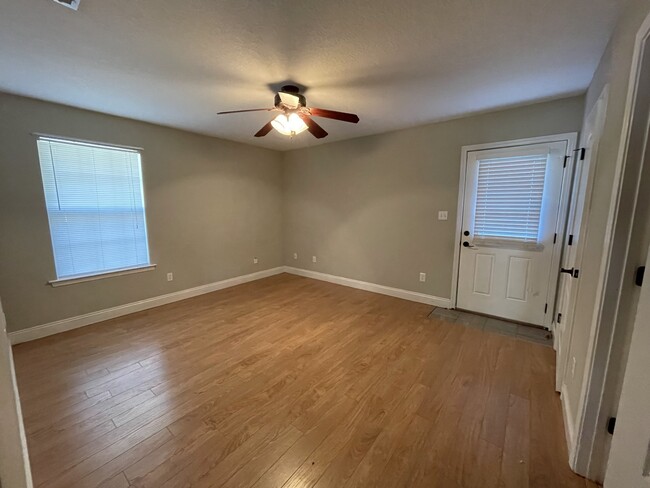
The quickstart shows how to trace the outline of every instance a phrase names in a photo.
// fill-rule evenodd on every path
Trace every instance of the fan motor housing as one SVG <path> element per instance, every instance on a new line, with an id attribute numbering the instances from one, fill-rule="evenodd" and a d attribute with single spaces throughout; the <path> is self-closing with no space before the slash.
<path id="1" fill-rule="evenodd" d="M 299 93 L 300 89 L 294 85 L 285 85 L 281 87 L 280 92 L 287 93 L 298 97 L 300 105 L 304 107 L 307 105 L 305 96 Z M 279 108 L 281 103 L 280 95 L 276 93 L 274 100 L 274 105 Z"/>

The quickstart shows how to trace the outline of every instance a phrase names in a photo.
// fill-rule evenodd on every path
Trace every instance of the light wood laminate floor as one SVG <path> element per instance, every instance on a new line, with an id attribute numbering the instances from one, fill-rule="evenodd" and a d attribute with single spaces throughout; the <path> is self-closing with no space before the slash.
<path id="1" fill-rule="evenodd" d="M 395 487 L 515 487 L 595 487 L 569 470 L 558 394 L 554 393 L 554 354 L 551 348 L 455 323 L 427 317 L 433 307 L 309 279 L 283 274 L 14 347 L 14 351 L 34 479 L 36 487 L 212 487 L 298 488 Z"/>

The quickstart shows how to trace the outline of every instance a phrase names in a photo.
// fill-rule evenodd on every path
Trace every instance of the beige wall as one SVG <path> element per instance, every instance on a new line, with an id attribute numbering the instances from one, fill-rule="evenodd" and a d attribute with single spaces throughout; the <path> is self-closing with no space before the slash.
<path id="1" fill-rule="evenodd" d="M 284 263 L 288 265 L 446 298 L 450 298 L 461 146 L 577 131 L 582 123 L 584 97 L 573 97 L 565 99 L 485 114 L 388 133 L 287 152 L 284 161 Z M 448 210 L 449 221 L 437 221 L 438 210 Z M 427 282 L 419 283 L 419 272 L 427 273 Z M 312 263 L 312 255 L 317 255 L 318 263 Z M 293 252 L 298 253 L 298 260 L 293 259 Z"/>
<path id="2" fill-rule="evenodd" d="M 575 375 L 568 371 L 565 379 L 569 406 L 574 418 L 573 422 L 578 421 L 581 395 L 585 384 L 585 372 L 588 360 L 590 336 L 597 317 L 596 306 L 599 276 L 605 271 L 601 260 L 608 223 L 613 216 L 612 197 L 616 183 L 616 165 L 619 153 L 635 37 L 641 24 L 650 11 L 650 0 L 629 0 L 598 67 L 586 97 L 586 114 L 591 109 L 604 87 L 608 84 L 609 96 L 606 120 L 597 158 L 592 200 L 588 214 L 589 224 L 584 254 L 569 356 L 576 359 Z M 617 296 L 619 291 L 623 294 L 613 345 L 612 360 L 607 380 L 607 392 L 603 402 L 605 416 L 615 415 L 622 377 L 622 366 L 627 356 L 632 325 L 638 299 L 638 288 L 634 286 L 632 278 L 634 267 L 644 263 L 650 237 L 650 230 L 646 221 L 648 198 L 644 191 L 645 205 L 634 230 L 627 269 L 623 274 L 622 288 L 611 290 Z M 629 175 L 622 192 L 621 207 L 623 218 L 629 225 L 635 187 L 638 180 L 637 175 Z M 619 228 L 617 232 L 616 243 L 626 242 L 629 229 Z M 616 245 L 614 252 L 621 256 L 625 251 L 625 246 Z M 603 324 L 609 333 L 612 329 L 610 316 Z M 611 296 L 606 296 L 606 308 L 615 303 Z M 620 281 L 622 275 L 619 269 L 617 275 L 609 277 Z M 603 373 L 605 365 L 601 363 L 597 369 L 598 374 Z M 595 456 L 606 457 L 606 452 L 596 452 Z M 595 474 L 602 480 L 602 472 Z M 600 459 L 594 458 L 597 466 Z M 646 171 L 645 180 L 649 178 Z"/>
<path id="3" fill-rule="evenodd" d="M 285 264 L 447 298 L 450 292 L 461 146 L 466 145 L 575 131 L 581 126 L 584 97 L 574 97 L 284 153 L 280 153 L 152 125 L 0 93 L 0 204 L 11 212 L 0 212 L 0 295 L 4 299 L 10 332 Z M 32 131 L 144 147 L 143 166 L 151 258 L 159 267 L 154 271 L 57 288 L 45 285 L 55 274 L 35 141 Z M 437 210 L 448 210 L 449 221 L 437 221 Z M 427 282 L 419 283 L 419 272 L 427 272 Z M 174 272 L 174 282 L 166 282 L 165 273 Z M 259 266 L 252 263 L 253 255 L 260 258 Z M 317 255 L 318 263 L 311 263 L 311 255 Z"/>
<path id="4" fill-rule="evenodd" d="M 0 292 L 7 316 L 8 330 L 13 331 L 270 268 L 281 265 L 281 153 L 139 122 L 0 93 L 0 209 Z M 32 131 L 111 143 L 143 147 L 143 173 L 151 260 L 159 267 L 154 271 L 55 288 L 45 285 L 50 280 L 56 278 L 35 138 Z M 166 282 L 166 272 L 174 272 L 174 281 Z M 259 257 L 259 265 L 253 265 L 253 256 Z"/>

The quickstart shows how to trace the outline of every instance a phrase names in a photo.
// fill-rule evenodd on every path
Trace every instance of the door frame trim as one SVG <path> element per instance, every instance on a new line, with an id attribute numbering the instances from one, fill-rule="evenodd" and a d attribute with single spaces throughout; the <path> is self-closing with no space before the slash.
<path id="1" fill-rule="evenodd" d="M 616 359 L 611 356 L 615 346 L 615 333 L 621 325 L 618 320 L 618 308 L 621 297 L 619 293 L 621 282 L 625 277 L 624 270 L 627 262 L 633 223 L 635 218 L 639 192 L 638 177 L 644 169 L 644 160 L 640 160 L 636 175 L 637 181 L 632 213 L 622 213 L 620 209 L 624 184 L 630 173 L 629 148 L 634 141 L 633 130 L 638 122 L 635 116 L 640 88 L 640 80 L 644 66 L 644 57 L 650 46 L 650 14 L 647 14 L 635 36 L 632 60 L 627 87 L 622 125 L 616 161 L 615 173 L 601 259 L 601 268 L 595 300 L 595 308 L 592 320 L 585 368 L 576 421 L 576 443 L 570 461 L 571 468 L 580 475 L 593 479 L 601 480 L 606 472 L 607 460 L 602 451 L 607 433 L 602 427 L 604 421 L 608 416 L 612 401 L 618 402 L 618 398 L 611 398 L 614 392 L 608 389 L 612 365 Z M 613 252 L 620 247 L 624 245 L 624 252 Z M 646 151 L 650 144 L 650 139 L 644 142 Z"/>
<path id="2" fill-rule="evenodd" d="M 454 252 L 450 298 L 451 297 L 451 308 L 456 308 L 457 303 L 460 257 L 460 249 L 462 238 L 462 234 L 467 166 L 467 162 L 469 153 L 484 150 L 509 148 L 528 145 L 561 142 L 567 142 L 567 156 L 572 156 L 577 145 L 578 136 L 577 132 L 559 134 L 487 143 L 462 146 L 461 151 L 459 187 L 457 209 L 456 228 L 454 242 Z M 561 252 L 564 235 L 562 229 L 558 229 L 558 239 L 554 246 L 551 270 L 556 269 L 557 273 L 549 275 L 549 297 L 552 297 L 545 320 L 544 326 L 551 329 L 553 321 L 552 316 L 556 299 L 555 294 L 559 269 Z M 560 199 L 560 213 L 558 221 L 560 225 L 565 226 L 570 194 L 570 179 L 563 177 Z M 570 157 L 568 161 L 566 174 L 572 174 L 574 158 Z"/>
<path id="3" fill-rule="evenodd" d="M 594 127 L 598 127 L 599 137 L 595 146 L 597 150 L 594 157 L 594 148 L 592 144 L 587 177 L 587 185 L 583 188 L 585 199 L 583 204 L 582 217 L 579 232 L 579 236 L 586 236 L 589 222 L 589 213 L 585 210 L 589 208 L 593 193 L 596 164 L 597 159 L 606 119 L 609 96 L 609 83 L 605 83 L 596 102 L 585 117 L 583 123 L 583 129 L 592 116 L 594 117 Z M 564 384 L 564 377 L 568 361 L 568 353 L 571 347 L 573 326 L 576 305 L 575 301 L 580 288 L 580 280 L 575 285 L 574 299 L 563 315 L 564 329 L 563 336 L 564 342 L 560 344 L 558 335 L 554 334 L 554 348 L 556 352 L 556 358 L 560 359 L 560 348 L 567 352 L 564 364 L 556 363 L 556 391 L 561 392 Z M 581 238 L 577 245 L 575 266 L 580 269 L 586 240 Z M 571 192 L 578 194 L 580 190 L 580 182 L 574 172 L 574 181 Z M 587 148 L 584 129 L 580 134 L 580 147 Z M 573 417 L 567 417 L 567 428 L 573 429 Z M 569 444 L 569 451 L 572 452 L 574 444 L 573 442 Z M 563 400 L 567 397 L 567 393 L 562 393 Z M 560 310 L 554 310 L 555 318 Z M 558 298 L 560 292 L 558 280 Z M 565 235 L 570 231 L 566 228 Z"/>

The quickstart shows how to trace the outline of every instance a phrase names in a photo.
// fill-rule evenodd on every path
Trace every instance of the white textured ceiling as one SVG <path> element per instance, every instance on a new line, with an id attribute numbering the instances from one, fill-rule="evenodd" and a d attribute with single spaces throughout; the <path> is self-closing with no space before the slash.
<path id="1" fill-rule="evenodd" d="M 610 35 L 623 0 L 159 0 L 83 0 L 77 13 L 48 0 L 0 0 L 0 90 L 282 150 L 381 132 L 481 111 L 579 93 L 586 90 Z M 272 106 L 272 85 L 290 79 L 305 86 L 308 105 L 357 113 L 362 121 L 357 125 L 317 118 L 331 136 L 319 142 L 306 132 L 291 140 L 274 132 L 261 139 L 252 135 L 269 120 L 269 113 L 217 116 L 216 111 Z"/>

